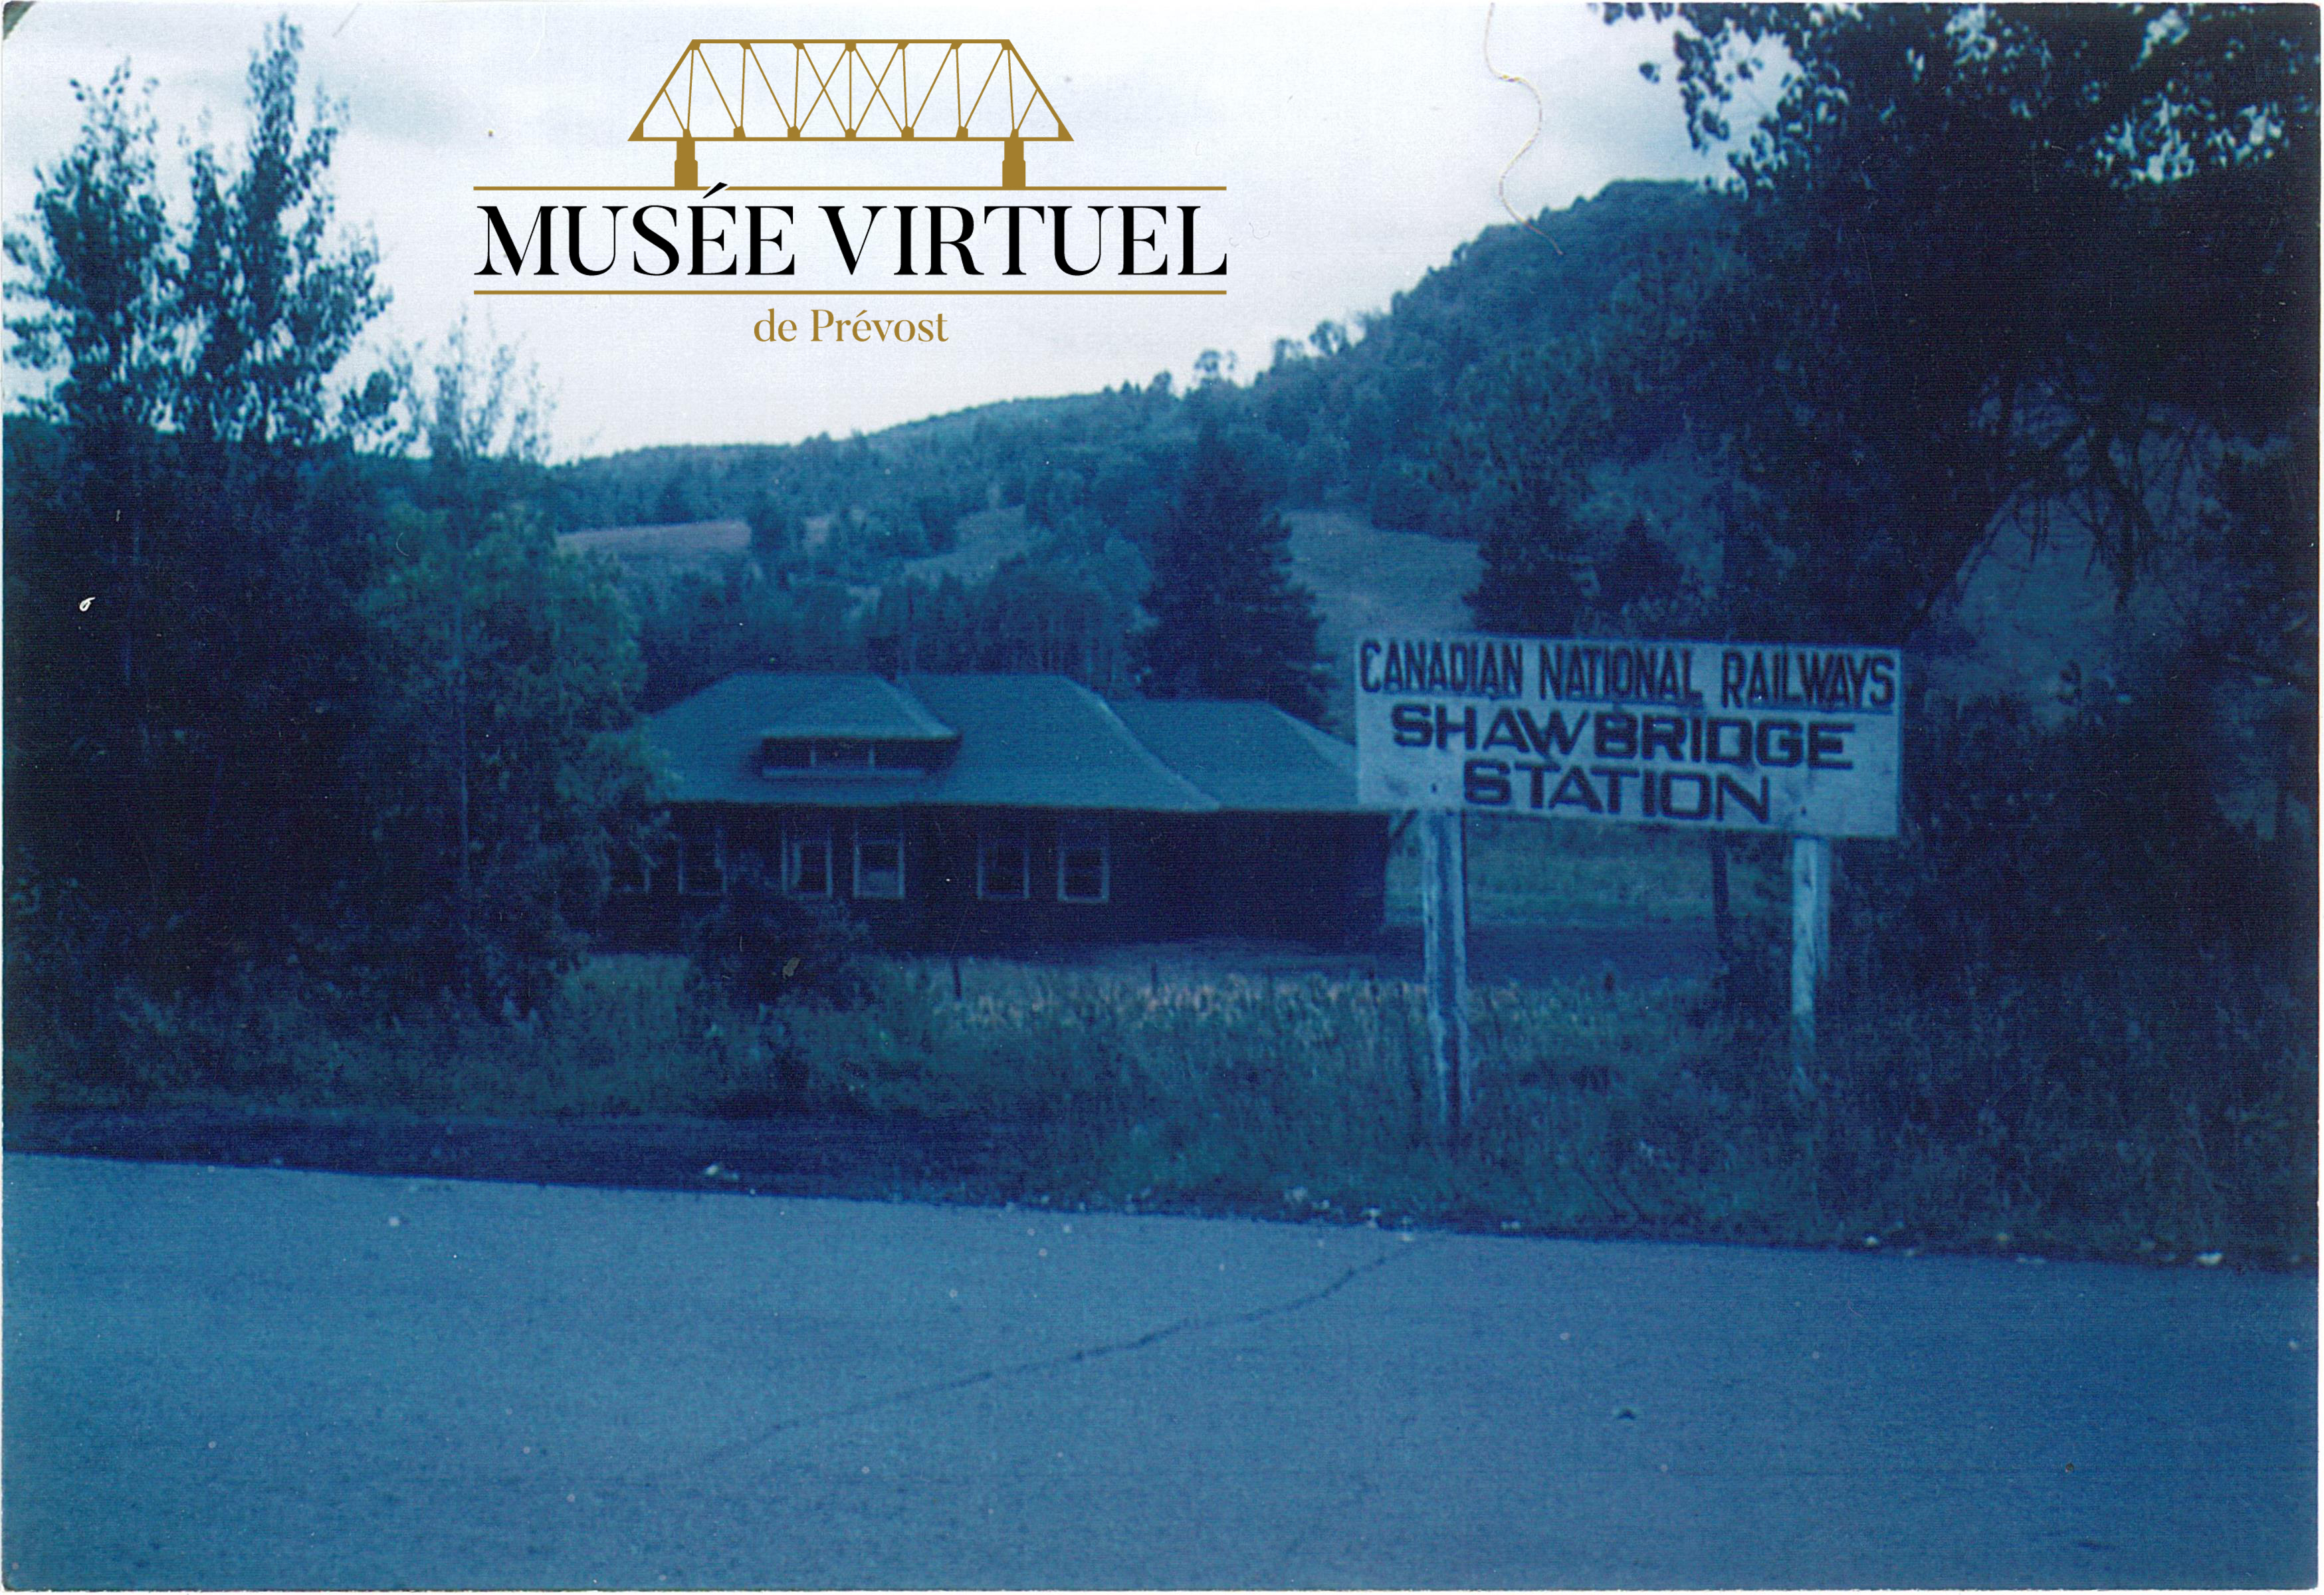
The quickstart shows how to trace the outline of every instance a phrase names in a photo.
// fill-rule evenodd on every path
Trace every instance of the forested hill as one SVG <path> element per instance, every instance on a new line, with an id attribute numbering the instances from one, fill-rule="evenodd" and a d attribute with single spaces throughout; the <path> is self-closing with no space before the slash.
<path id="1" fill-rule="evenodd" d="M 1204 409 L 1225 409 L 1258 433 L 1282 497 L 1296 504 L 1356 507 L 1384 526 L 1458 530 L 1462 512 L 1435 479 L 1446 429 L 1456 423 L 1480 368 L 1499 354 L 1543 345 L 1586 323 L 1624 281 L 1660 256 L 1701 247 L 1717 227 L 1720 201 L 1692 185 L 1627 181 L 1524 225 L 1490 227 L 1355 327 L 1328 321 L 1274 346 L 1269 366 L 1247 386 L 1221 383 L 1175 392 L 1167 375 L 1092 394 L 996 403 L 836 441 L 820 437 L 795 445 L 659 447 L 580 460 L 555 471 L 550 512 L 561 529 L 744 518 L 778 543 L 808 528 L 872 563 L 945 552 L 964 514 L 1021 504 L 1029 525 L 1056 528 L 1078 514 L 1144 542 Z"/>
<path id="2" fill-rule="evenodd" d="M 1561 212 L 1545 212 L 1527 225 L 1494 226 L 1460 248 L 1348 341 L 1344 329 L 1325 326 L 1311 334 L 1306 355 L 1278 346 L 1273 365 L 1253 383 L 1250 396 L 1256 418 L 1290 449 L 1288 494 L 1296 502 L 1361 505 L 1376 523 L 1395 528 L 1454 530 L 1462 512 L 1434 483 L 1447 434 L 1479 406 L 1481 380 L 1497 358 L 1533 351 L 1579 333 L 1629 281 L 1673 259 L 1702 252 L 1717 237 L 1723 202 L 1693 184 L 1619 181 Z"/>

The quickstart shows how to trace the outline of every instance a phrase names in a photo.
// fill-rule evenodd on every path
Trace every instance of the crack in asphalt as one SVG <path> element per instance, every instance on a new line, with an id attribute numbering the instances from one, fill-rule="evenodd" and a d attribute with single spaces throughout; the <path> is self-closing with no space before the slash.
<path id="1" fill-rule="evenodd" d="M 1130 1339 L 1084 1347 L 1061 1353 L 983 1369 L 896 1390 L 780 1421 L 704 1454 L 702 1466 L 723 1462 L 789 1433 L 1011 1378 L 1051 1371 L 1141 1350 L 1184 1334 L 1259 1323 L 1315 1305 L 1396 1258 L 1439 1243 L 1432 1240 L 1386 1251 L 1348 1268 L 1326 1284 L 1295 1297 L 1236 1313 L 1184 1318 Z"/>

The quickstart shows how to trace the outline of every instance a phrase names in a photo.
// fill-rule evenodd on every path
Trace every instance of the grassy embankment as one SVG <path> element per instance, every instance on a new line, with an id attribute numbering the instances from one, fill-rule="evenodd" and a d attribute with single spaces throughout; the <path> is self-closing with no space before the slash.
<path id="1" fill-rule="evenodd" d="M 1834 1014 L 1825 1066 L 1805 1092 L 1794 1083 L 1773 1002 L 1719 1004 L 1702 982 L 1502 987 L 1474 993 L 1481 1093 L 1476 1137 L 1458 1154 L 1434 1149 L 1421 1132 L 1426 1022 L 1416 987 L 1362 977 L 1058 969 L 972 959 L 959 972 L 942 960 L 875 961 L 862 1004 L 743 1011 L 701 993 L 680 958 L 604 957 L 579 971 L 536 1022 L 513 1027 L 437 1010 L 388 1017 L 302 994 L 149 1019 L 126 1068 L 133 1099 L 366 1114 L 739 1116 L 801 1110 L 1009 1124 L 1016 1159 L 980 1188 L 937 1194 L 1121 1206 L 1489 1225 L 1509 1231 L 1674 1235 L 1798 1243 L 2300 1262 L 2314 1256 L 2314 1056 L 2290 994 L 2271 1012 L 2166 1013 L 2127 1024 L 2114 1010 L 2003 991 L 1971 1013 L 1937 1014 L 1868 1002 Z M 1708 907 L 1701 841 L 1611 830 L 1510 828 L 1474 838 L 1480 915 L 1687 916 Z M 2287 1036 L 2276 1087 L 2225 1110 L 2174 1084 L 2227 1027 L 2248 1047 Z M 1744 968 L 1772 988 L 1781 931 L 1773 848 L 1739 847 L 1733 872 Z M 11 1105 L 67 1104 L 97 1099 L 11 1052 Z"/>

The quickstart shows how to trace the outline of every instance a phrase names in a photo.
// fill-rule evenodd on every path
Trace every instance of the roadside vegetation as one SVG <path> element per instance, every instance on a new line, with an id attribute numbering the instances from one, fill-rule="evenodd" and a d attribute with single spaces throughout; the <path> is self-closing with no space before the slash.
<path id="1" fill-rule="evenodd" d="M 1784 919 L 1765 869 L 1738 859 L 1732 962 L 1726 982 L 1580 981 L 1475 991 L 1480 1110 L 1472 1140 L 1449 1154 L 1430 1143 L 1423 1105 L 1428 1030 L 1419 986 L 1368 973 L 1357 960 L 1269 974 L 1223 957 L 1120 958 L 1093 967 L 872 955 L 798 923 L 719 928 L 754 956 L 598 955 L 576 969 L 533 1017 L 512 1025 L 456 1000 L 392 1005 L 281 969 L 216 997 L 123 1014 L 115 1069 L 11 1035 L 6 1090 L 11 1109 L 195 1106 L 351 1118 L 696 1119 L 714 1148 L 719 1122 L 838 1115 L 907 1131 L 936 1122 L 990 1129 L 1001 1151 L 974 1176 L 919 1195 L 1353 1222 L 1449 1224 L 1526 1233 L 1661 1236 L 1865 1249 L 2301 1266 L 2316 1257 L 2314 995 L 2293 981 L 2172 981 L 2135 958 L 2107 974 L 2030 965 L 1896 1002 L 1883 981 L 1953 924 L 1909 927 L 1914 891 L 1868 849 L 1843 850 L 1842 946 L 1853 949 L 1812 1079 L 1794 1075 L 1783 1010 Z M 1536 826 L 1478 849 L 1476 865 L 1535 855 L 1633 864 L 1620 878 L 1686 881 L 1702 865 L 1700 837 Z M 1693 906 L 1683 893 L 1634 908 L 1648 919 Z M 793 967 L 785 936 L 815 955 Z"/>

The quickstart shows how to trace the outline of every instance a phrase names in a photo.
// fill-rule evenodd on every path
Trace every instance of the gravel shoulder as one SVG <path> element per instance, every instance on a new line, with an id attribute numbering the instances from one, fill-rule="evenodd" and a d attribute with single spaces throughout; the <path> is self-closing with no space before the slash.
<path id="1" fill-rule="evenodd" d="M 430 1116 L 389 1118 L 180 1106 L 9 1113 L 1 1137 L 6 1150 L 143 1161 L 649 1189 L 720 1190 L 807 1196 L 868 1197 L 1014 1194 L 1017 1137 L 1004 1126 L 816 1114 L 742 1120 L 638 1118 L 567 1120 Z"/>

